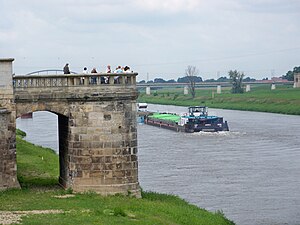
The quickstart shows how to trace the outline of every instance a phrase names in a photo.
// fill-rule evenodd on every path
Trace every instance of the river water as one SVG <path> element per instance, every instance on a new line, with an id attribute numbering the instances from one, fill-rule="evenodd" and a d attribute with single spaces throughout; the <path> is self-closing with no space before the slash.
<path id="1" fill-rule="evenodd" d="M 222 210 L 227 217 L 239 225 L 300 225 L 300 116 L 295 116 L 266 113 L 213 109 L 209 109 L 209 115 L 223 116 L 228 122 L 231 132 L 209 133 L 180 133 L 146 125 L 138 125 L 139 173 L 139 180 L 143 190 L 175 194 L 200 207 L 212 211 Z M 57 119 L 55 115 L 47 112 L 36 112 L 33 119 L 17 119 L 17 127 L 27 132 L 27 140 L 41 145 L 50 147 L 57 150 Z M 186 107 L 154 105 L 149 105 L 149 110 L 153 111 L 186 113 Z"/>

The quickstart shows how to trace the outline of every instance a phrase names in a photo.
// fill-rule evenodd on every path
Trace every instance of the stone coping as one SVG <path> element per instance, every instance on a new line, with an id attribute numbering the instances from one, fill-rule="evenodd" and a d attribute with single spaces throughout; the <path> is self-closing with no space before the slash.
<path id="1" fill-rule="evenodd" d="M 14 58 L 0 58 L 0 62 L 10 62 L 14 61 Z"/>
<path id="2" fill-rule="evenodd" d="M 38 75 L 15 75 L 14 74 L 13 79 L 20 79 L 37 78 L 69 78 L 84 77 L 103 76 L 113 77 L 120 76 L 125 76 L 129 77 L 132 76 L 136 76 L 139 74 L 135 72 L 131 73 L 92 73 L 82 74 L 84 73 L 76 74 L 60 74 Z"/>

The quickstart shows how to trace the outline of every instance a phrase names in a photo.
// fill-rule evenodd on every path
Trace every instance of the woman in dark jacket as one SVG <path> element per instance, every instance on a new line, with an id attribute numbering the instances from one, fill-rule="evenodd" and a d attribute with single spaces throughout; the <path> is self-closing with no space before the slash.
<path id="1" fill-rule="evenodd" d="M 64 74 L 70 74 L 69 66 L 68 62 L 64 67 L 63 70 Z"/>

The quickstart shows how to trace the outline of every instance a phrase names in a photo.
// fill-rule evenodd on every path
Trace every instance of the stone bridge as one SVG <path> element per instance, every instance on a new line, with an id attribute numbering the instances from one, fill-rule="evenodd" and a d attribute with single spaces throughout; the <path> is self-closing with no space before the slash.
<path id="1" fill-rule="evenodd" d="M 16 118 L 24 114 L 37 111 L 48 111 L 58 115 L 59 152 L 60 169 L 59 182 L 64 188 L 72 188 L 76 193 L 91 190 L 105 195 L 119 193 L 126 194 L 130 193 L 136 196 L 140 196 L 140 189 L 138 181 L 136 102 L 138 95 L 136 88 L 136 79 L 137 73 L 111 74 L 100 73 L 92 74 L 43 75 L 12 76 L 12 65 L 13 59 L 0 59 L 0 123 L 1 127 L 0 136 L 0 189 L 4 189 L 19 186 L 16 175 L 16 153 L 15 134 Z M 108 78 L 108 83 L 102 82 Z"/>

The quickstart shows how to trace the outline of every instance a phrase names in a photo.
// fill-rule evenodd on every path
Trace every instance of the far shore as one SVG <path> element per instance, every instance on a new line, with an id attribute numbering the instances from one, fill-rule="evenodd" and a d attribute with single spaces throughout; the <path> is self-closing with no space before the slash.
<path id="1" fill-rule="evenodd" d="M 189 95 L 184 95 L 182 90 L 179 88 L 152 90 L 150 95 L 145 94 L 144 90 L 140 90 L 138 101 L 147 103 L 167 105 L 186 106 L 191 106 L 204 105 L 212 108 L 216 108 L 236 110 L 251 111 L 275 113 L 294 115 L 300 115 L 300 88 L 292 88 L 292 86 L 280 85 L 274 90 L 270 89 L 269 85 L 253 87 L 250 92 L 239 94 L 234 94 L 230 93 L 230 88 L 223 89 L 221 94 L 217 94 L 214 89 L 199 89 L 196 91 L 196 95 L 194 99 Z"/>

